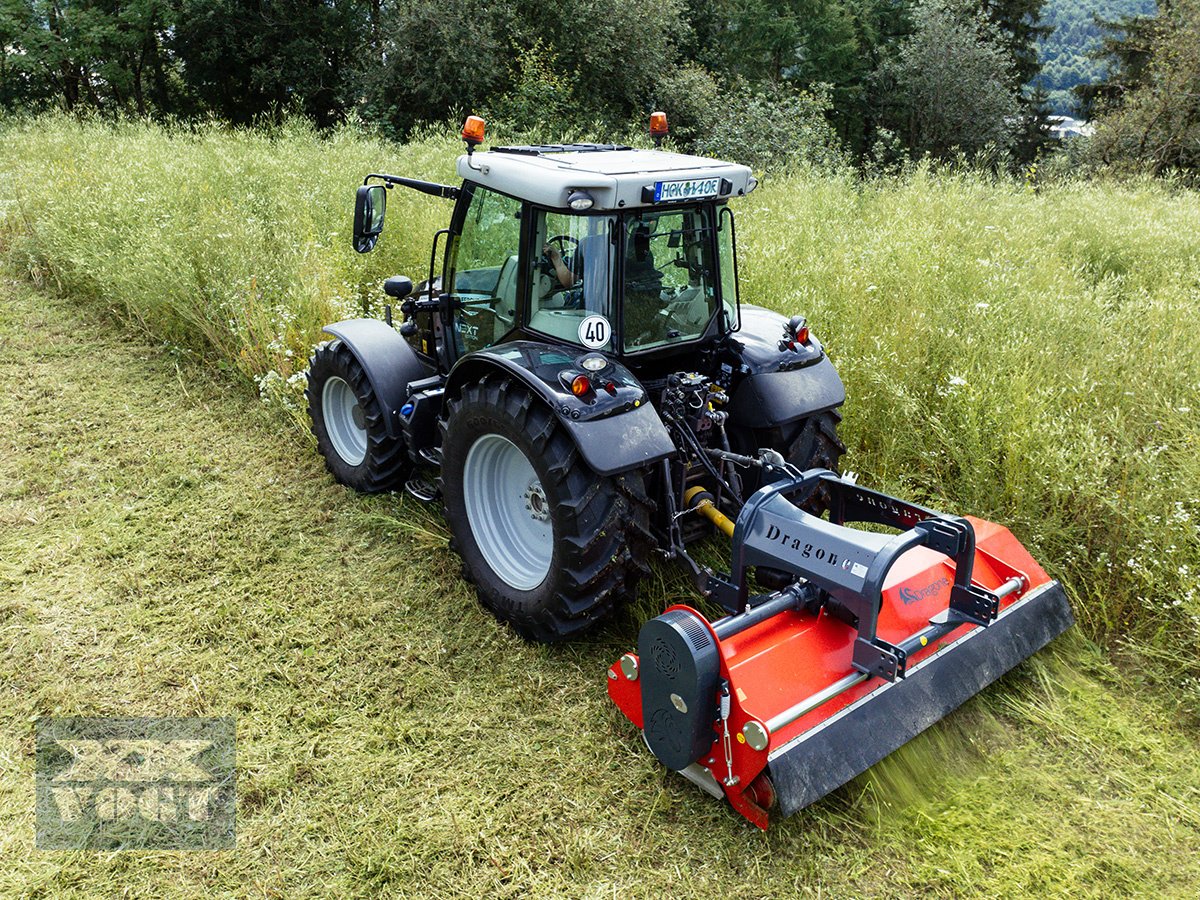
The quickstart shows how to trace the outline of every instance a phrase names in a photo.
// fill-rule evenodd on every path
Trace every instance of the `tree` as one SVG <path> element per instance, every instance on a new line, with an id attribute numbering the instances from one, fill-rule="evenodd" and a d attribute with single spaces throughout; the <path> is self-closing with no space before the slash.
<path id="1" fill-rule="evenodd" d="M 9 110 L 40 107 L 54 96 L 53 86 L 46 77 L 42 62 L 33 51 L 39 26 L 35 12 L 29 0 L 0 0 L 0 109 Z"/>
<path id="2" fill-rule="evenodd" d="M 1092 156 L 1105 164 L 1143 166 L 1156 175 L 1172 170 L 1200 171 L 1200 53 L 1200 0 L 1173 0 L 1163 3 L 1158 18 L 1139 22 L 1135 48 L 1123 48 L 1120 67 L 1121 91 L 1112 93 L 1103 103 L 1090 149 Z"/>
<path id="3" fill-rule="evenodd" d="M 1125 92 L 1138 86 L 1144 82 L 1148 65 L 1153 55 L 1153 42 L 1158 24 L 1155 16 L 1151 15 L 1122 16 L 1114 21 L 1096 20 L 1096 26 L 1101 32 L 1098 45 L 1089 54 L 1090 58 L 1100 63 L 1107 63 L 1107 74 L 1089 83 L 1081 84 L 1074 89 L 1080 111 L 1084 118 L 1091 119 L 1103 108 L 1112 108 L 1119 104 Z"/>
<path id="4" fill-rule="evenodd" d="M 403 138 L 420 122 L 444 122 L 465 111 L 482 109 L 487 101 L 508 91 L 513 83 L 513 52 L 510 48 L 512 14 L 508 5 L 488 0 L 470 4 L 458 0 L 409 0 L 401 4 L 386 4 L 382 10 L 382 63 L 367 70 L 363 77 L 360 111 L 366 121 L 381 125 L 392 137 Z"/>
<path id="5" fill-rule="evenodd" d="M 871 94 L 871 76 L 881 60 L 881 49 L 910 32 L 907 0 L 690 0 L 688 19 L 709 46 L 692 52 L 691 58 L 703 60 L 722 81 L 742 80 L 769 92 L 783 87 L 802 92 L 828 92 L 831 103 L 827 114 L 841 137 L 855 150 L 863 149 L 874 126 L 874 98 Z"/>
<path id="6" fill-rule="evenodd" d="M 320 126 L 332 125 L 342 117 L 350 99 L 353 72 L 368 48 L 370 3 L 359 0 L 180 0 L 171 48 L 181 61 L 183 81 L 207 108 L 233 123 L 247 123 L 263 115 L 277 115 L 289 110 L 302 112 Z"/>
<path id="7" fill-rule="evenodd" d="M 1046 95 L 1040 92 L 1027 90 L 1027 86 L 1034 82 L 1041 70 L 1038 42 L 1048 35 L 1053 28 L 1042 23 L 1043 0 L 982 0 L 980 8 L 989 21 L 994 25 L 999 38 L 999 43 L 1008 53 L 1012 61 L 1010 86 L 1015 90 L 1020 104 L 1021 123 L 1012 146 L 1019 161 L 1031 161 L 1046 140 L 1049 130 L 1049 110 Z"/>
<path id="8" fill-rule="evenodd" d="M 144 115 L 154 112 L 167 112 L 172 103 L 165 67 L 163 41 L 169 13 L 165 0 L 1 0 L 0 11 L 0 102 L 10 106 L 20 102 L 35 104 L 56 97 L 67 110 L 88 107 L 106 111 L 124 111 Z"/>
<path id="9" fill-rule="evenodd" d="M 989 145 L 1003 150 L 1012 147 L 1021 112 L 1017 92 L 1012 86 L 1013 60 L 995 26 L 979 13 L 939 0 L 923 0 L 914 10 L 915 33 L 901 44 L 896 56 L 881 67 L 881 81 L 892 88 L 891 128 L 902 135 L 910 149 L 944 158 L 955 148 L 973 154 Z"/>

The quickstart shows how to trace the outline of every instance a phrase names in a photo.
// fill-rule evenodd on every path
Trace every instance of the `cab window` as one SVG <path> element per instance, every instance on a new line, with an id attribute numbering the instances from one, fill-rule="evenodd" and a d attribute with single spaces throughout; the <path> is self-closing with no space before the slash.
<path id="1" fill-rule="evenodd" d="M 736 234 L 733 213 L 728 207 L 722 207 L 718 219 L 718 248 L 721 284 L 721 298 L 727 319 L 726 325 L 731 331 L 740 328 L 739 312 L 740 306 L 736 252 Z"/>
<path id="2" fill-rule="evenodd" d="M 624 347 L 627 352 L 637 352 L 697 339 L 705 333 L 717 310 L 718 269 L 714 255 L 713 224 L 710 210 L 649 211 L 627 216 L 622 227 Z"/>
<path id="3" fill-rule="evenodd" d="M 611 275 L 613 264 L 612 218 L 601 215 L 569 215 L 546 211 L 535 211 L 528 280 L 530 295 L 528 328 L 562 341 L 577 344 L 584 343 L 579 333 L 584 320 L 594 316 L 603 316 L 607 323 L 611 321 Z M 600 349 L 610 342 L 603 344 L 585 342 L 594 349 Z M 603 332 L 610 337 L 612 328 L 606 327 Z"/>
<path id="4" fill-rule="evenodd" d="M 459 354 L 480 350 L 498 341 L 513 328 L 516 317 L 521 219 L 521 202 L 474 184 L 471 197 L 454 250 L 454 259 L 448 282 L 448 291 L 457 302 L 454 318 L 454 334 Z"/>

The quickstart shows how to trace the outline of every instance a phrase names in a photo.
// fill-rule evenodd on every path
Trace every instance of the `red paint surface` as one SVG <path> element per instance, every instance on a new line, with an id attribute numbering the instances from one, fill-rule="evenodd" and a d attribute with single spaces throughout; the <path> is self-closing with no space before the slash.
<path id="1" fill-rule="evenodd" d="M 751 719 L 765 724 L 769 719 L 854 672 L 850 662 L 856 630 L 831 616 L 786 611 L 721 643 L 721 676 L 729 681 L 733 697 L 729 726 L 732 738 L 732 766 L 727 771 L 720 740 L 701 761 L 721 783 L 732 773 L 738 783 L 724 788 L 729 801 L 744 816 L 762 829 L 767 827 L 767 812 L 755 801 L 762 791 L 747 788 L 764 772 L 769 752 L 806 732 L 886 683 L 873 677 L 771 735 L 768 749 L 758 752 L 736 739 Z M 955 570 L 951 560 L 926 548 L 914 548 L 897 561 L 886 582 L 877 629 L 878 636 L 896 645 L 927 626 L 930 618 L 947 609 Z M 1050 578 L 1006 528 L 968 516 L 975 530 L 977 546 L 973 572 L 973 582 L 993 591 L 1018 573 L 1025 578 L 1025 588 L 1000 600 L 1001 612 Z M 609 670 L 608 688 L 610 697 L 637 728 L 643 728 L 639 682 L 625 679 L 617 662 Z M 965 626 L 909 656 L 910 667 L 977 626 Z"/>

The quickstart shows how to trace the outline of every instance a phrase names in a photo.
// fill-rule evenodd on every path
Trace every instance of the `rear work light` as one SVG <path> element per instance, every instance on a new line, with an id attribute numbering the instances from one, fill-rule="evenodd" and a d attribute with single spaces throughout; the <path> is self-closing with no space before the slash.
<path id="1" fill-rule="evenodd" d="M 574 190 L 568 195 L 567 202 L 570 208 L 577 211 L 582 211 L 591 209 L 594 204 L 594 199 L 588 192 L 581 190 Z"/>

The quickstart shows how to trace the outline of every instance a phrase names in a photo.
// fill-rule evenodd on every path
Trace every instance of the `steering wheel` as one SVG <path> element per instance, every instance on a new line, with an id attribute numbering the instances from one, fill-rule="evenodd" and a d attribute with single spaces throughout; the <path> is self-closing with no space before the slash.
<path id="1" fill-rule="evenodd" d="M 578 248 L 578 240 L 566 234 L 558 234 L 546 240 L 546 244 L 558 244 L 560 255 L 563 265 L 574 273 L 574 256 Z M 539 269 L 542 273 L 557 279 L 555 268 L 547 253 L 542 253 L 538 262 Z M 573 245 L 569 256 L 566 245 L 569 241 Z"/>

